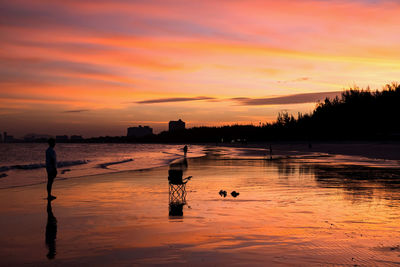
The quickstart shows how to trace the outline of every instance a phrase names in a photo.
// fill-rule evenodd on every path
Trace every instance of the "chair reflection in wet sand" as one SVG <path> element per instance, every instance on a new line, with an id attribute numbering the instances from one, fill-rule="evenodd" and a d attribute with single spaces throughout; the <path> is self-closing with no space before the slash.
<path id="1" fill-rule="evenodd" d="M 168 171 L 169 177 L 168 175 L 169 185 L 169 216 L 183 216 L 183 207 L 186 203 L 186 183 L 193 177 L 191 176 L 187 177 L 183 179 L 183 169 L 171 169 Z"/>

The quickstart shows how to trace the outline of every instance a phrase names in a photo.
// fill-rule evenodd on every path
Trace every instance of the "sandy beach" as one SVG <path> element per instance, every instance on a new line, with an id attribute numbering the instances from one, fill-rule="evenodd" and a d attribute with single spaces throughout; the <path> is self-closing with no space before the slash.
<path id="1" fill-rule="evenodd" d="M 306 266 L 337 265 L 388 265 L 400 264 L 400 237 L 399 233 L 400 209 L 399 170 L 363 166 L 335 164 L 335 157 L 325 161 L 333 164 L 302 158 L 267 160 L 258 151 L 240 150 L 234 154 L 229 150 L 219 147 L 209 147 L 207 157 L 189 159 L 185 162 L 175 160 L 174 165 L 139 171 L 130 171 L 61 180 L 56 180 L 53 191 L 57 198 L 48 206 L 44 185 L 20 187 L 1 190 L 0 227 L 0 266 L 29 265 L 37 266 L 50 265 L 93 265 L 97 266 L 114 265 L 189 265 L 193 266 L 216 265 L 228 266 L 237 265 L 279 266 L 284 265 Z M 171 211 L 168 180 L 169 168 L 182 168 L 185 176 L 193 176 L 186 185 L 186 200 L 180 212 Z M 226 198 L 218 194 L 221 189 L 228 191 Z M 234 190 L 241 194 L 235 198 L 229 193 Z"/>
<path id="2" fill-rule="evenodd" d="M 220 144 L 221 147 L 248 148 L 255 148 L 264 149 L 263 153 L 268 156 L 270 145 L 273 151 L 273 155 L 286 155 L 290 156 L 295 155 L 305 155 L 315 153 L 325 153 L 333 155 L 342 155 L 363 157 L 373 159 L 392 160 L 396 160 L 400 161 L 400 142 L 392 141 L 376 141 L 336 142 L 320 142 L 316 141 L 308 142 L 303 141 L 295 142 L 286 142 L 282 141 L 278 142 L 251 143 L 245 144 L 238 143 L 226 144 Z M 248 152 L 253 153 L 253 150 Z"/>

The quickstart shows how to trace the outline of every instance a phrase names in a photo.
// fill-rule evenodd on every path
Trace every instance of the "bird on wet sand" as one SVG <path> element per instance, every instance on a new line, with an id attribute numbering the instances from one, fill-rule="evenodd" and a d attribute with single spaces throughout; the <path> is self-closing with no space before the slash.
<path id="1" fill-rule="evenodd" d="M 233 191 L 232 190 L 231 195 L 236 198 L 240 193 L 235 191 Z"/>
<path id="2" fill-rule="evenodd" d="M 227 196 L 227 192 L 226 191 L 221 189 L 219 192 L 219 194 L 222 198 L 222 196 L 225 197 Z"/>

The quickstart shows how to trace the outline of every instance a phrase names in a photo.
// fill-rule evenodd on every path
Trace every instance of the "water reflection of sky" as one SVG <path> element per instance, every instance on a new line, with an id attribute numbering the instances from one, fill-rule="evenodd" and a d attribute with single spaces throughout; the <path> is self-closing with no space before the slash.
<path id="1" fill-rule="evenodd" d="M 195 265 L 222 264 L 229 265 L 239 262 L 262 265 L 267 262 L 289 265 L 376 265 L 382 262 L 389 265 L 399 262 L 399 246 L 400 193 L 398 189 L 398 170 L 337 164 L 326 165 L 292 160 L 262 160 L 258 158 L 241 158 L 237 159 L 208 157 L 188 160 L 186 164 L 172 166 L 185 168 L 184 176 L 193 176 L 186 188 L 186 203 L 178 220 L 171 219 L 169 215 L 168 167 L 149 170 L 97 176 L 95 184 L 91 179 L 59 181 L 55 189 L 59 196 L 52 207 L 58 222 L 56 264 L 76 264 L 115 263 L 116 258 L 120 264 L 178 264 Z M 28 262 L 41 264 L 46 261 L 46 249 L 37 237 L 44 234 L 46 223 L 46 203 L 34 196 L 40 188 L 29 187 L 24 190 L 4 190 L 4 194 L 0 195 L 0 203 L 6 203 L 5 199 L 15 199 L 11 204 L 1 206 L 2 226 L 5 231 L 0 231 L 0 245 L 15 254 L 24 255 L 24 260 L 0 251 L 0 255 L 6 264 Z M 28 221 L 14 222 L 23 211 Z M 217 193 L 223 188 L 229 195 L 225 198 Z M 233 190 L 241 193 L 234 199 L 229 193 Z"/>

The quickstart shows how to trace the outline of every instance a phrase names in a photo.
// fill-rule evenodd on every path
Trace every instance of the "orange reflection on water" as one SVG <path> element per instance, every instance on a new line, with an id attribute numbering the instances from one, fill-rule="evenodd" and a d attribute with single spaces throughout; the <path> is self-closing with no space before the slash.
<path id="1" fill-rule="evenodd" d="M 360 171 L 353 171 L 345 177 L 337 169 L 290 161 L 268 161 L 257 159 L 190 159 L 183 176 L 194 176 L 186 185 L 187 202 L 183 207 L 183 215 L 174 220 L 169 214 L 168 185 L 168 167 L 150 170 L 57 181 L 55 190 L 59 197 L 53 204 L 53 210 L 58 222 L 56 262 L 62 263 L 125 263 L 170 264 L 181 263 L 188 264 L 235 263 L 262 264 L 266 263 L 312 265 L 345 264 L 373 265 L 383 262 L 390 264 L 398 263 L 400 239 L 398 233 L 400 194 L 395 180 L 359 179 Z M 1 233 L 1 246 L 6 244 L 26 256 L 31 262 L 44 262 L 45 251 L 24 240 L 29 240 L 44 228 L 45 204 L 39 201 L 28 204 L 34 207 L 40 206 L 40 214 L 34 209 L 26 215 L 37 219 L 30 222 L 35 230 L 19 235 L 17 229 L 23 228 L 23 224 L 10 224 L 12 218 L 18 217 L 25 208 L 23 203 L 34 194 L 38 193 L 39 188 L 30 187 L 20 191 L 6 192 L 6 196 L 16 196 L 12 214 L 3 206 L 2 213 L 5 222 L 2 228 L 15 229 Z M 19 260 L 0 253 L 12 264 Z M 222 189 L 229 193 L 225 198 L 217 193 Z M 235 198 L 230 195 L 233 189 L 241 194 Z M 8 242 L 10 232 L 19 237 Z M 375 175 L 380 178 L 384 173 L 383 169 Z"/>

